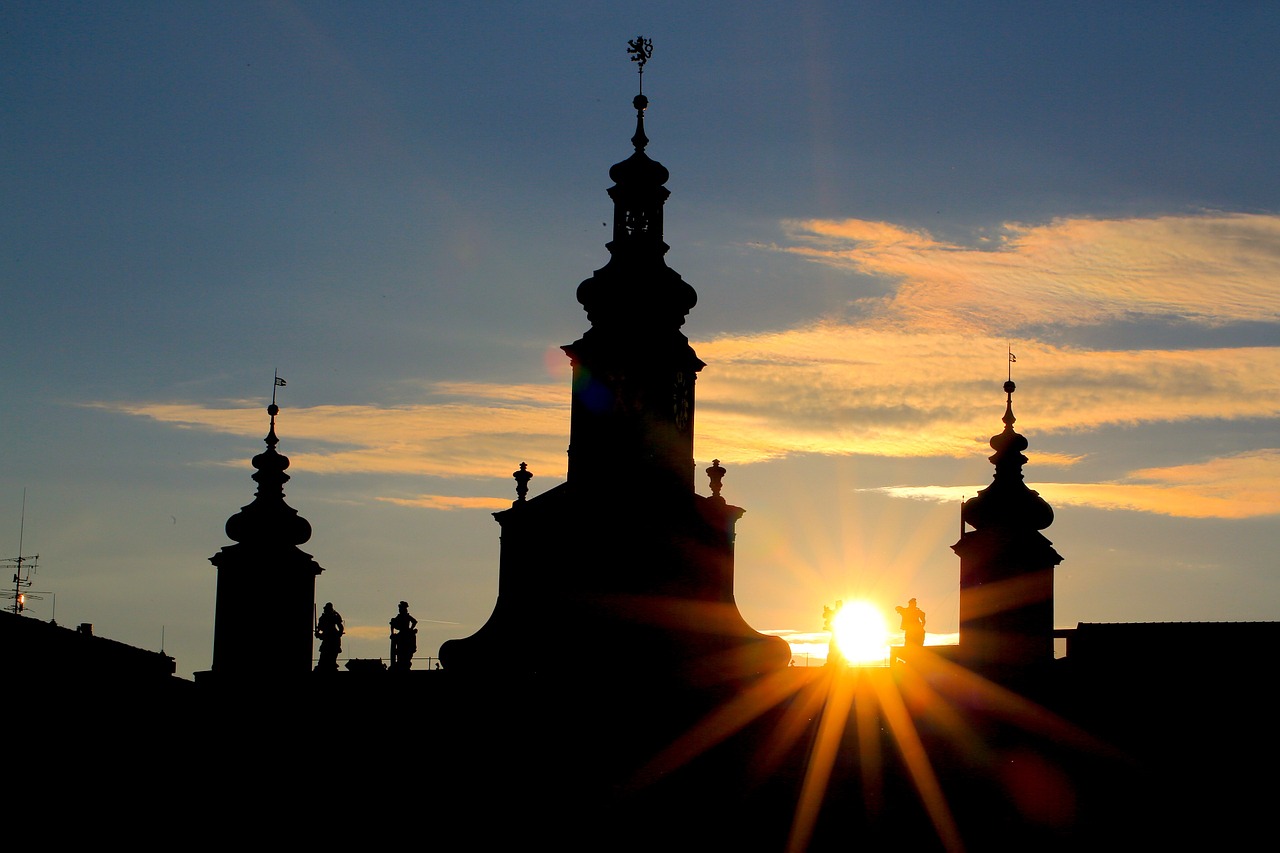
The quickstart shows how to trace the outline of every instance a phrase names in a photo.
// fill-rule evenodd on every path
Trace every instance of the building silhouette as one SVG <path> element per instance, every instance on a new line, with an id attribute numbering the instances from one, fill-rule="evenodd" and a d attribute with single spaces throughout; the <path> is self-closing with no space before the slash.
<path id="1" fill-rule="evenodd" d="M 697 376 L 704 366 L 680 329 L 697 298 L 694 289 L 664 262 L 663 218 L 668 170 L 647 155 L 644 115 L 648 99 L 639 94 L 633 103 L 637 113 L 632 155 L 610 169 L 614 219 L 609 262 L 576 288 L 591 328 L 564 350 L 572 362 L 571 422 L 567 482 L 531 499 L 524 496 L 530 474 L 523 465 L 514 475 L 521 490 L 511 508 L 494 514 L 502 529 L 498 599 L 488 622 L 471 637 L 445 642 L 439 654 L 446 671 L 545 673 L 560 666 L 556 637 L 546 627 L 570 625 L 594 638 L 590 649 L 574 649 L 574 657 L 602 678 L 646 672 L 692 684 L 716 683 L 785 666 L 791 653 L 784 640 L 756 633 L 743 619 L 734 600 L 734 536 L 743 511 L 720 496 L 724 470 L 717 462 L 707 470 L 713 495 L 695 494 L 693 441 Z M 545 650 L 537 657 L 522 652 L 530 647 Z"/>
<path id="2" fill-rule="evenodd" d="M 29 688 L 54 689 L 71 683 L 82 689 L 109 687 L 151 688 L 172 683 L 176 667 L 174 658 L 164 653 L 141 649 L 108 638 L 95 635 L 92 624 L 86 623 L 70 628 L 0 610 L 0 650 L 21 680 L 12 686 L 16 691 L 19 683 Z"/>
<path id="3" fill-rule="evenodd" d="M 969 669 L 997 681 L 1018 681 L 1046 674 L 1054 659 L 1054 568 L 1063 560 L 1041 532 L 1053 522 L 1052 507 L 1025 483 L 1021 467 L 1028 461 L 1022 452 L 1028 447 L 1027 439 L 1015 431 L 1011 397 L 1016 387 L 1011 379 L 1004 384 L 1007 400 L 1003 431 L 989 439 L 995 453 L 988 459 L 995 467 L 992 483 L 962 505 L 962 523 L 974 529 L 962 531 L 959 541 L 952 547 L 960 559 L 959 641 L 955 659 Z"/>
<path id="4" fill-rule="evenodd" d="M 212 678 L 273 679 L 305 676 L 311 669 L 316 578 L 324 569 L 298 547 L 311 538 L 312 526 L 285 502 L 283 487 L 288 480 L 289 458 L 278 452 L 275 420 L 280 408 L 273 401 L 268 408 L 270 422 L 265 451 L 252 459 L 258 488 L 253 501 L 229 518 L 224 529 L 235 544 L 225 546 L 209 560 L 218 571 L 212 668 Z"/>
<path id="5" fill-rule="evenodd" d="M 992 438 L 993 483 L 965 504 L 959 542 L 961 643 L 953 649 L 917 648 L 894 670 L 786 667 L 787 645 L 747 626 L 733 601 L 734 535 L 743 511 L 720 496 L 726 471 L 716 460 L 706 471 L 710 496 L 697 495 L 692 439 L 699 360 L 680 329 L 697 295 L 664 261 L 662 219 L 667 170 L 645 155 L 644 98 L 639 97 L 633 155 L 611 169 L 615 215 L 609 262 L 577 288 L 591 328 L 565 350 L 573 365 L 568 480 L 532 498 L 525 464 L 514 473 L 516 501 L 502 512 L 498 599 L 484 627 L 441 648 L 445 669 L 392 678 L 380 665 L 324 677 L 309 676 L 317 562 L 301 550 L 312 529 L 283 499 L 288 458 L 278 453 L 273 401 L 266 451 L 253 458 L 257 495 L 226 523 L 230 544 L 210 559 L 218 571 L 213 667 L 193 684 L 173 677 L 173 659 L 0 612 L 0 654 L 9 675 L 40 673 L 39 688 L 5 704 L 5 731 L 57 746 L 69 758 L 10 770 L 12 780 L 53 793 L 63 842 L 100 843 L 114 832 L 157 845 L 197 835 L 206 843 L 368 844 L 371 832 L 406 834 L 416 843 L 465 849 L 648 850 L 1055 850 L 1226 846 L 1244 836 L 1266 843 L 1273 786 L 1254 782 L 1279 753 L 1271 705 L 1261 698 L 1280 623 L 1053 626 L 1053 570 L 1061 559 L 1045 535 L 1053 509 L 1022 480 L 1027 440 L 1015 432 L 1010 380 L 1003 431 Z M 598 651 L 575 668 L 559 667 L 555 638 L 542 626 L 567 624 L 598 639 Z M 1053 660 L 1054 636 L 1067 638 L 1068 656 Z"/>

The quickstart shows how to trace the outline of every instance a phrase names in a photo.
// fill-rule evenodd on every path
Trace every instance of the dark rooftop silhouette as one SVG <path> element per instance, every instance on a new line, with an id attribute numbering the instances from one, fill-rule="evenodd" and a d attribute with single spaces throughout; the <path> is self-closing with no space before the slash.
<path id="1" fill-rule="evenodd" d="M 697 294 L 664 261 L 662 218 L 667 171 L 645 154 L 644 97 L 639 95 L 633 155 L 612 169 L 615 219 L 609 262 L 577 288 L 591 328 L 565 350 L 573 364 L 568 480 L 529 498 L 530 470 L 520 462 L 513 506 L 494 515 L 502 531 L 498 602 L 483 628 L 440 649 L 445 668 L 392 677 L 379 661 L 309 676 L 317 563 L 301 550 L 311 526 L 283 501 L 288 459 L 277 452 L 274 398 L 266 451 L 253 459 L 258 494 L 226 523 L 230 544 L 211 559 L 219 571 L 213 671 L 193 684 L 172 677 L 172 658 L 0 612 L 0 653 L 8 668 L 4 731 L 56 747 L 55 759 L 8 764 L 13 789 L 48 791 L 59 843 L 98 843 L 117 830 L 146 845 L 197 836 L 206 844 L 286 837 L 293 845 L 367 843 L 386 824 L 423 846 L 574 850 L 1046 850 L 1217 847 L 1268 838 L 1272 793 L 1264 775 L 1279 752 L 1271 705 L 1258 697 L 1280 634 L 1280 623 L 1053 626 L 1053 568 L 1062 560 L 1043 533 L 1053 510 L 1022 478 L 1028 441 L 1015 431 L 1009 378 L 1003 431 L 992 438 L 993 483 L 964 505 L 960 541 L 961 641 L 951 650 L 915 644 L 893 669 L 786 667 L 787 645 L 746 625 L 733 598 L 735 532 L 744 511 L 722 497 L 726 469 L 717 458 L 707 470 L 710 498 L 694 493 L 694 384 L 703 365 L 680 330 Z M 567 629 L 589 636 L 599 649 L 571 667 L 559 640 Z M 416 624 L 403 601 L 391 632 L 403 638 Z M 629 50 L 642 72 L 652 47 L 641 37 Z M 403 671 L 415 652 L 404 639 L 392 657 Z M 913 599 L 902 615 L 923 630 L 924 616 Z M 1067 638 L 1068 657 L 1052 660 L 1053 637 Z"/>
<path id="2" fill-rule="evenodd" d="M 725 469 L 717 461 L 708 469 L 712 497 L 694 494 L 695 379 L 704 366 L 680 330 L 697 294 L 664 260 L 663 218 L 668 170 L 647 155 L 644 122 L 648 98 L 637 94 L 633 154 L 611 168 L 614 224 L 608 263 L 579 285 L 576 293 L 592 327 L 564 349 L 572 364 L 571 418 L 567 482 L 526 500 L 530 474 L 523 462 L 516 473 L 517 500 L 510 509 L 494 514 L 502 528 L 498 600 L 489 621 L 471 637 L 445 642 L 439 654 L 446 671 L 461 673 L 514 672 L 551 678 L 560 657 L 558 631 L 567 624 L 593 637 L 592 647 L 573 651 L 595 679 L 631 678 L 641 670 L 691 684 L 714 684 L 783 667 L 791 655 L 785 641 L 757 633 L 742 619 L 733 597 L 735 525 L 745 512 L 720 496 Z M 547 651 L 536 657 L 522 653 L 530 644 Z"/>

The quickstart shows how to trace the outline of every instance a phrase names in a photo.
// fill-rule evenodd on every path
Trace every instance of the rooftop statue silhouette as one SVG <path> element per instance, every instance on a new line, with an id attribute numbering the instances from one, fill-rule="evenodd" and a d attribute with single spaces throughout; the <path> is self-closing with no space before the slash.
<path id="1" fill-rule="evenodd" d="M 417 645 L 417 628 L 418 620 L 409 613 L 407 601 L 400 601 L 398 607 L 398 613 L 390 621 L 390 668 L 394 671 L 410 671 Z"/>
<path id="2" fill-rule="evenodd" d="M 697 299 L 695 291 L 664 261 L 663 218 L 668 170 L 648 156 L 644 122 L 649 100 L 641 93 L 632 100 L 637 116 L 632 155 L 610 168 L 614 215 L 608 262 L 576 288 L 591 328 L 564 349 L 573 367 L 567 481 L 535 497 L 526 497 L 531 473 L 523 463 L 515 474 L 518 500 L 494 516 L 502 528 L 498 599 L 488 622 L 473 636 L 446 642 L 439 652 L 446 671 L 538 671 L 538 661 L 561 659 L 563 626 L 596 640 L 589 649 L 576 644 L 572 655 L 600 678 L 621 671 L 664 673 L 692 682 L 706 682 L 785 665 L 790 653 L 785 641 L 757 633 L 743 621 L 733 597 L 733 544 L 736 523 L 744 511 L 719 495 L 725 470 L 716 462 L 709 471 L 713 496 L 694 494 L 694 384 L 704 365 L 680 329 Z M 638 38 L 630 51 L 643 70 L 652 46 Z"/>
<path id="3" fill-rule="evenodd" d="M 341 638 L 345 633 L 345 626 L 341 615 L 336 611 L 331 603 L 326 603 L 316 623 L 314 631 L 315 637 L 320 640 L 319 660 L 315 668 L 316 672 L 334 672 L 338 671 L 337 658 L 341 651 Z"/>
<path id="4" fill-rule="evenodd" d="M 904 644 L 910 646 L 924 646 L 926 614 L 917 607 L 917 598 L 911 598 L 906 606 L 896 606 L 895 609 L 901 618 L 900 628 L 904 631 Z"/>

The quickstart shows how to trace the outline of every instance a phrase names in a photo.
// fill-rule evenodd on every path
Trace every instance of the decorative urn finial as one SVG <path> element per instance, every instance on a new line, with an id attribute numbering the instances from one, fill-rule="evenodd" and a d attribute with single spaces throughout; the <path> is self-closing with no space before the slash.
<path id="1" fill-rule="evenodd" d="M 712 465 L 706 471 L 710 480 L 710 486 L 713 497 L 720 497 L 723 478 L 727 470 L 720 465 L 720 459 L 713 459 Z"/>
<path id="2" fill-rule="evenodd" d="M 528 491 L 528 484 L 534 475 L 527 470 L 527 463 L 521 462 L 518 469 L 512 475 L 516 482 L 517 503 L 525 502 Z"/>

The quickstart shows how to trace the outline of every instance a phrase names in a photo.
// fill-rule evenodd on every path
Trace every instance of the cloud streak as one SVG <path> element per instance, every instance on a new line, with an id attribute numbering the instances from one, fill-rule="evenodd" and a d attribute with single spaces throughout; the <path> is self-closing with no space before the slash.
<path id="1" fill-rule="evenodd" d="M 1086 506 L 1103 509 L 1137 511 L 1185 518 L 1246 519 L 1280 514 L 1280 449 L 1262 449 L 1192 464 L 1136 470 L 1117 480 L 1099 483 L 1035 483 L 1035 489 L 1054 506 Z M 866 491 L 878 491 L 895 497 L 944 503 L 957 503 L 985 486 L 952 486 L 885 487 Z"/>
<path id="2" fill-rule="evenodd" d="M 891 280 L 897 288 L 884 299 L 861 300 L 861 307 L 885 320 L 932 328 L 963 327 L 991 332 L 1049 323 L 1081 326 L 1144 316 L 1188 321 L 1212 326 L 1243 321 L 1280 322 L 1280 216 L 1236 213 L 1120 219 L 1062 218 L 1043 225 L 1006 224 L 994 234 L 981 235 L 973 247 L 937 240 L 926 232 L 867 220 L 792 220 L 783 224 L 791 242 L 773 248 L 822 264 Z"/>
<path id="3" fill-rule="evenodd" d="M 1001 428 L 1007 337 L 1015 328 L 1039 325 L 1078 326 L 1152 315 L 1207 326 L 1244 321 L 1280 321 L 1280 217 L 1242 213 L 1123 220 L 1061 219 L 1041 226 L 1008 225 L 976 246 L 961 246 L 892 224 L 855 220 L 798 220 L 787 224 L 792 244 L 775 248 L 811 261 L 889 279 L 896 288 L 884 297 L 860 300 L 849 316 L 824 318 L 796 328 L 721 336 L 695 345 L 708 367 L 697 380 L 697 456 L 745 465 L 801 454 L 966 458 L 982 452 L 987 438 Z M 522 460 L 544 482 L 564 477 L 569 421 L 568 381 L 519 384 L 442 382 L 425 386 L 421 403 L 291 408 L 280 414 L 278 430 L 295 466 L 316 473 L 431 476 L 502 480 Z M 1020 389 L 1014 401 L 1020 429 L 1034 436 L 1139 426 L 1280 418 L 1280 346 L 1099 350 L 1021 337 L 1016 344 Z M 1276 512 L 1276 492 L 1258 478 L 1278 474 L 1274 450 L 1259 448 L 1247 455 L 1139 471 L 1117 482 L 1044 485 L 1052 501 L 1199 517 L 1237 518 Z M 260 437 L 266 425 L 259 404 L 145 403 L 94 403 L 99 407 L 180 427 Z M 382 498 L 396 504 L 436 509 L 503 508 L 505 499 L 434 494 Z M 1079 457 L 1041 453 L 1035 462 L 1069 468 Z M 929 499 L 931 491 L 890 490 L 891 495 Z"/>
<path id="4" fill-rule="evenodd" d="M 463 401 L 455 399 L 397 406 L 361 405 L 300 407 L 284 410 L 276 420 L 282 448 L 295 468 L 326 474 L 396 474 L 443 477 L 499 476 L 525 460 L 533 470 L 553 476 L 562 475 L 568 431 L 568 394 L 559 387 L 555 403 L 494 403 L 505 394 L 523 400 L 551 399 L 550 387 L 465 386 L 474 398 Z M 95 403 L 96 407 L 170 424 L 182 428 L 261 437 L 266 425 L 260 404 L 236 402 L 215 407 L 188 403 Z M 456 397 L 464 386 L 444 385 L 440 396 Z M 300 445 L 319 443 L 321 450 L 292 450 Z"/>
<path id="5" fill-rule="evenodd" d="M 378 500 L 402 506 L 442 510 L 481 509 L 493 511 L 508 509 L 512 506 L 512 501 L 495 498 L 440 495 L 420 495 L 413 498 L 380 497 Z"/>

